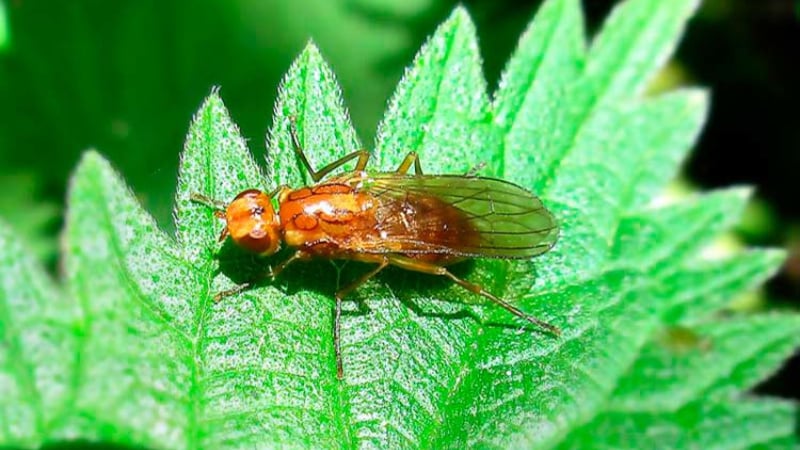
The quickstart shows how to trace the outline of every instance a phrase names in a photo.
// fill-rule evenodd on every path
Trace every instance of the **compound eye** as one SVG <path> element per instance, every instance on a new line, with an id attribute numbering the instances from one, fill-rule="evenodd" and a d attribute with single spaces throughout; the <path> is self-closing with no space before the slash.
<path id="1" fill-rule="evenodd" d="M 244 198 L 256 198 L 264 193 L 257 189 L 249 189 L 239 193 L 234 199 L 234 201 L 237 200 Z"/>

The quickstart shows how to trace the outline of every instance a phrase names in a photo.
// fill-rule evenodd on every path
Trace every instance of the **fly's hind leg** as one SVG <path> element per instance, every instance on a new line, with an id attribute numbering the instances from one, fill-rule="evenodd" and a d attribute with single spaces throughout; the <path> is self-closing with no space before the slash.
<path id="1" fill-rule="evenodd" d="M 380 256 L 376 258 L 377 266 L 348 285 L 338 290 L 335 295 L 335 308 L 334 313 L 333 336 L 337 373 L 337 377 L 340 381 L 343 377 L 343 370 L 342 357 L 340 343 L 340 332 L 342 305 L 343 298 L 362 285 L 377 274 L 382 270 L 389 265 L 388 257 Z"/>
<path id="2" fill-rule="evenodd" d="M 497 304 L 516 316 L 544 329 L 556 335 L 561 335 L 560 329 L 548 323 L 527 314 L 517 308 L 506 301 L 487 291 L 481 286 L 462 279 L 456 276 L 444 267 L 429 263 L 398 255 L 390 255 L 388 258 L 390 264 L 408 270 L 448 277 L 460 286 L 469 291 L 482 296 Z"/>
<path id="3" fill-rule="evenodd" d="M 356 171 L 362 171 L 365 169 L 371 154 L 365 150 L 357 150 L 327 165 L 316 171 L 312 167 L 300 143 L 297 131 L 295 116 L 290 116 L 290 131 L 293 147 L 297 155 L 300 159 L 314 182 L 317 182 L 330 173 L 351 161 L 357 158 L 358 160 L 354 169 Z"/>

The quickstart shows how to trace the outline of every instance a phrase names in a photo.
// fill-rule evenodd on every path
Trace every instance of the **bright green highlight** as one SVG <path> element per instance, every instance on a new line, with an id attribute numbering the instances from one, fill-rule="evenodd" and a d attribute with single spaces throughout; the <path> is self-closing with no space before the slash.
<path id="1" fill-rule="evenodd" d="M 10 44 L 10 33 L 5 1 L 0 1 L 0 51 L 5 50 Z"/>

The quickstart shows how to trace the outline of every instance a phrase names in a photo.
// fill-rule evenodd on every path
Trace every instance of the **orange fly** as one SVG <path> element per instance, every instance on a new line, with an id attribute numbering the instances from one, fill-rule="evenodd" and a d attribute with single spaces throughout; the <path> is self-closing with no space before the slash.
<path id="1" fill-rule="evenodd" d="M 242 191 L 226 206 L 200 194 L 192 194 L 192 200 L 213 207 L 226 224 L 219 241 L 229 236 L 240 247 L 264 256 L 276 254 L 282 243 L 297 250 L 288 259 L 274 267 L 268 275 L 274 278 L 293 262 L 315 258 L 344 259 L 377 264 L 372 270 L 336 292 L 333 335 L 338 378 L 343 375 L 340 342 L 341 303 L 343 298 L 389 265 L 408 270 L 447 277 L 465 289 L 489 299 L 511 313 L 556 335 L 561 334 L 558 328 L 529 315 L 477 285 L 455 276 L 445 266 L 470 258 L 527 259 L 550 250 L 558 238 L 558 227 L 554 218 L 535 195 L 514 184 L 496 179 L 467 175 L 424 175 L 417 154 L 411 151 L 395 172 L 369 173 L 365 171 L 370 155 L 366 150 L 355 151 L 317 171 L 312 168 L 300 145 L 293 120 L 290 129 L 295 152 L 316 184 L 297 189 L 281 186 L 269 194 L 253 189 Z M 356 159 L 355 170 L 322 180 L 333 171 Z M 215 301 L 251 287 L 250 282 L 216 294 Z M 276 197 L 279 208 L 275 210 L 271 200 Z M 413 165 L 415 174 L 408 173 Z"/>

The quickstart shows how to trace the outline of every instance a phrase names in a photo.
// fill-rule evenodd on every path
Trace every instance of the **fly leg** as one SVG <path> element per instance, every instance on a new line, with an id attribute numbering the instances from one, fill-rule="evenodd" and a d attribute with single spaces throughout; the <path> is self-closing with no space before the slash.
<path id="1" fill-rule="evenodd" d="M 190 200 L 196 203 L 202 204 L 214 210 L 216 214 L 223 211 L 227 209 L 227 204 L 202 194 L 198 193 L 190 193 Z"/>
<path id="2" fill-rule="evenodd" d="M 468 170 L 464 175 L 464 177 L 469 178 L 473 178 L 478 176 L 478 173 L 488 164 L 484 161 L 480 162 Z"/>
<path id="3" fill-rule="evenodd" d="M 254 283 L 264 278 L 268 277 L 272 279 L 276 278 L 288 265 L 298 260 L 308 259 L 309 255 L 305 252 L 301 250 L 296 252 L 291 256 L 270 270 L 253 281 L 247 282 L 237 285 L 232 288 L 218 292 L 214 295 L 213 299 L 215 302 L 219 302 L 224 298 L 240 293 L 253 287 Z"/>
<path id="4" fill-rule="evenodd" d="M 335 295 L 335 308 L 334 313 L 333 336 L 335 355 L 336 361 L 337 377 L 340 381 L 343 377 L 343 372 L 342 357 L 340 343 L 340 333 L 342 302 L 343 298 L 345 297 L 389 265 L 388 257 L 380 256 L 377 260 L 378 264 L 375 268 L 360 277 L 343 288 L 339 289 Z"/>
<path id="5" fill-rule="evenodd" d="M 396 170 L 396 174 L 406 174 L 409 170 L 413 163 L 414 167 L 415 175 L 422 175 L 423 173 L 421 166 L 420 160 L 418 154 L 414 151 L 410 151 L 407 155 Z"/>
<path id="6" fill-rule="evenodd" d="M 333 162 L 328 164 L 317 171 L 312 168 L 299 141 L 296 124 L 296 120 L 293 116 L 289 118 L 290 120 L 290 131 L 293 147 L 296 153 L 300 159 L 314 182 L 317 182 L 333 171 L 346 164 L 354 159 L 358 158 L 354 171 L 362 171 L 365 169 L 371 154 L 365 150 L 357 150 Z"/>
<path id="7" fill-rule="evenodd" d="M 448 277 L 460 286 L 469 291 L 482 296 L 490 300 L 508 311 L 518 317 L 547 330 L 555 335 L 561 335 L 560 329 L 548 323 L 527 314 L 517 308 L 506 301 L 485 290 L 479 285 L 471 283 L 456 276 L 444 267 L 429 263 L 398 255 L 388 255 L 389 263 L 398 267 L 408 270 Z"/>
<path id="8" fill-rule="evenodd" d="M 302 250 L 298 250 L 285 260 L 269 270 L 267 276 L 274 279 L 282 272 L 291 264 L 296 261 L 301 260 L 306 260 L 310 259 L 310 255 L 306 252 Z"/>
<path id="9" fill-rule="evenodd" d="M 225 212 L 227 208 L 227 204 L 199 193 L 190 193 L 190 200 L 196 203 L 199 203 L 212 209 L 215 217 L 219 219 L 226 219 Z M 229 229 L 226 225 L 221 232 L 217 242 L 223 242 L 227 237 L 229 233 Z"/>
<path id="10" fill-rule="evenodd" d="M 292 190 L 291 189 L 288 185 L 284 184 L 277 186 L 275 189 L 268 193 L 269 198 L 274 198 L 279 194 L 284 191 L 288 190 Z"/>
<path id="11" fill-rule="evenodd" d="M 421 166 L 420 159 L 416 151 L 410 151 L 395 171 L 398 174 L 407 174 L 413 163 L 414 169 L 414 173 L 417 175 L 422 175 L 423 173 Z M 477 164 L 467 171 L 464 176 L 468 178 L 476 177 L 479 171 L 483 169 L 487 165 L 485 161 Z"/>

